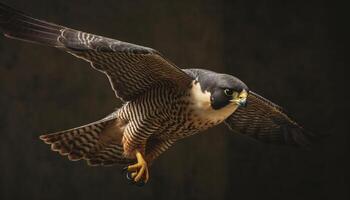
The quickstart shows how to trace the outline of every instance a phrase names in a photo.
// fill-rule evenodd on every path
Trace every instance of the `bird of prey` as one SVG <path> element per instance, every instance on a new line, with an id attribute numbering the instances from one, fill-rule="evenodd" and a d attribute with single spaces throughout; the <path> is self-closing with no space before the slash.
<path id="1" fill-rule="evenodd" d="M 108 78 L 117 98 L 125 104 L 104 118 L 95 122 L 75 128 L 67 130 L 40 136 L 41 140 L 50 145 L 52 150 L 73 160 L 86 160 L 89 165 L 96 166 L 104 166 L 117 164 L 126 165 L 125 173 L 132 182 L 138 184 L 145 184 L 149 179 L 149 167 L 155 159 L 170 147 L 177 141 L 222 123 L 226 124 L 232 131 L 248 135 L 265 142 L 298 145 L 306 145 L 312 136 L 286 114 L 280 107 L 250 90 L 245 83 L 233 76 L 202 69 L 181 69 L 157 51 L 153 49 L 76 30 L 52 23 L 36 19 L 0 3 L 0 29 L 5 36 L 11 38 L 58 48 L 90 63 L 93 68 L 105 74 Z"/>

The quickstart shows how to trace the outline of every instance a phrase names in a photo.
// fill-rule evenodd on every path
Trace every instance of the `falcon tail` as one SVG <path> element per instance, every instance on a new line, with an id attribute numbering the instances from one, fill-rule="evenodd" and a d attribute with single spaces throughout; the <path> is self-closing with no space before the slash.
<path id="1" fill-rule="evenodd" d="M 127 164 L 133 161 L 123 156 L 123 147 L 121 143 L 124 126 L 117 118 L 106 117 L 108 118 L 79 127 L 55 133 L 40 136 L 40 139 L 46 143 L 51 145 L 51 149 L 64 156 L 68 156 L 69 160 L 74 161 L 83 159 L 87 161 L 89 165 L 94 166 L 102 165 L 101 166 L 120 164 Z"/>
<path id="2" fill-rule="evenodd" d="M 6 36 L 10 38 L 17 39 L 25 41 L 30 42 L 57 47 L 59 47 L 60 43 L 57 40 L 61 34 L 60 30 L 65 28 L 65 27 L 33 18 L 20 11 L 14 9 L 0 2 L 0 29 L 2 33 Z"/>

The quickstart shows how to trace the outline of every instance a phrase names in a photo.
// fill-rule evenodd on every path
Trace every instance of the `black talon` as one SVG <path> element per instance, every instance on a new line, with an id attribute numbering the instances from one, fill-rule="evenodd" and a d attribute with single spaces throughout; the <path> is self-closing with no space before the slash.
<path id="1" fill-rule="evenodd" d="M 133 185 L 136 184 L 136 183 L 132 177 L 131 176 L 131 172 L 127 172 L 126 174 L 126 178 L 129 184 Z"/>
<path id="2" fill-rule="evenodd" d="M 128 167 L 124 167 L 121 172 L 123 176 L 124 175 L 125 175 L 127 180 L 129 184 L 135 184 L 135 181 L 132 179 L 131 172 L 128 171 Z"/>
<path id="3" fill-rule="evenodd" d="M 128 166 L 124 167 L 121 171 L 121 174 L 125 174 L 127 172 Z"/>
<path id="4" fill-rule="evenodd" d="M 131 175 L 131 172 L 127 172 L 126 174 L 126 178 L 130 181 L 133 181 L 133 179 Z"/>
<path id="5" fill-rule="evenodd" d="M 141 180 L 137 182 L 136 183 L 132 177 L 132 172 L 129 172 L 128 170 L 128 166 L 126 167 L 124 167 L 121 172 L 124 176 L 124 173 L 129 184 L 132 184 L 137 186 L 140 187 L 144 186 L 146 184 L 144 180 Z"/>

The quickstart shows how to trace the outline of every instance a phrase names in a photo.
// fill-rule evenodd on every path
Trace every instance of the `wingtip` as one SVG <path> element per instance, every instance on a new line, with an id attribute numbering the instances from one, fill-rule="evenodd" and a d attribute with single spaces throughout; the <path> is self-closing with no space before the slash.
<path id="1" fill-rule="evenodd" d="M 0 3 L 0 13 L 1 15 L 1 11 L 4 10 L 13 9 L 11 7 L 1 2 Z"/>
<path id="2" fill-rule="evenodd" d="M 11 19 L 11 15 L 18 14 L 24 14 L 24 13 L 13 8 L 12 7 L 0 2 L 0 23 L 9 22 L 7 21 Z"/>
<path id="3" fill-rule="evenodd" d="M 332 134 L 326 134 L 322 133 L 322 134 L 311 131 L 306 131 L 305 134 L 306 138 L 307 137 L 311 144 L 313 144 L 321 141 L 329 137 Z"/>
<path id="4" fill-rule="evenodd" d="M 329 134 L 316 134 L 315 132 L 308 130 L 305 129 L 301 127 L 297 127 L 289 133 L 289 139 L 290 140 L 286 139 L 286 143 L 289 144 L 296 146 L 303 147 L 308 147 L 320 141 L 329 136 Z"/>

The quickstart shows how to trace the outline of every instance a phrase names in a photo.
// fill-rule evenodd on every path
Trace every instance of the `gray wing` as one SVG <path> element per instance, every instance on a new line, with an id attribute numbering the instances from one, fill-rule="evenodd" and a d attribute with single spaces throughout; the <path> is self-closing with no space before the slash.
<path id="1" fill-rule="evenodd" d="M 0 29 L 7 37 L 41 44 L 56 47 L 87 61 L 97 70 L 106 74 L 109 79 L 113 89 L 118 97 L 125 101 L 131 100 L 143 93 L 153 86 L 161 84 L 165 84 L 179 88 L 188 87 L 193 79 L 165 58 L 158 52 L 150 48 L 124 42 L 79 31 L 33 18 L 19 11 L 13 9 L 1 3 L 0 4 Z"/>
<path id="2" fill-rule="evenodd" d="M 240 133 L 253 137 L 258 140 L 270 143 L 288 144 L 297 145 L 305 145 L 309 144 L 309 140 L 313 138 L 313 135 L 309 132 L 306 131 L 285 113 L 282 108 L 268 100 L 253 92 L 250 92 L 247 99 L 247 106 L 238 108 L 230 117 L 225 120 L 225 123 L 232 131 Z"/>

